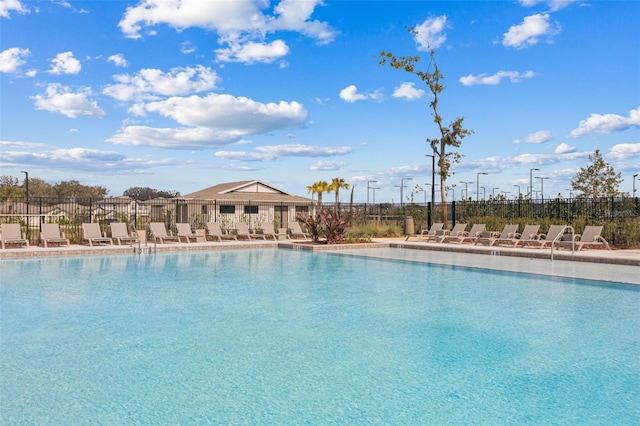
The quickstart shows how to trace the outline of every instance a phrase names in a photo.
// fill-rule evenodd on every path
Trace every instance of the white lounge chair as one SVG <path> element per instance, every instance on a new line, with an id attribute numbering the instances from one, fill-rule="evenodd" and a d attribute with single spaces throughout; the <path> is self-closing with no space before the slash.
<path id="1" fill-rule="evenodd" d="M 253 233 L 250 232 L 247 224 L 243 222 L 240 222 L 236 223 L 235 228 L 236 234 L 238 238 L 247 238 L 245 239 L 250 240 L 253 238 L 261 238 L 265 240 L 266 240 L 266 238 L 263 234 L 259 234 Z"/>
<path id="2" fill-rule="evenodd" d="M 274 226 L 272 222 L 263 222 L 261 225 L 262 235 L 264 235 L 264 238 L 270 237 L 274 239 L 274 240 L 278 240 L 278 235 L 275 230 Z"/>
<path id="3" fill-rule="evenodd" d="M 40 239 L 46 249 L 49 245 L 64 246 L 70 246 L 70 241 L 61 233 L 60 228 L 58 223 L 51 224 L 42 224 L 41 226 Z"/>
<path id="4" fill-rule="evenodd" d="M 424 240 L 428 241 L 432 240 L 436 240 L 442 236 L 443 236 L 443 229 L 444 223 L 433 223 L 428 231 L 424 230 L 419 233 L 415 233 L 406 235 L 405 241 L 408 241 L 410 237 L 415 237 L 419 240 Z"/>
<path id="5" fill-rule="evenodd" d="M 448 242 L 448 239 L 456 239 L 463 235 L 464 235 L 466 227 L 467 227 L 467 223 L 457 223 L 451 231 L 444 231 L 442 236 L 436 241 L 443 243 Z"/>
<path id="6" fill-rule="evenodd" d="M 516 224 L 509 224 L 505 225 L 502 231 L 499 236 L 497 236 L 490 234 L 486 236 L 482 236 L 478 238 L 475 244 L 484 244 L 492 246 L 499 240 L 506 240 L 515 238 L 517 233 L 518 225 Z"/>
<path id="7" fill-rule="evenodd" d="M 29 247 L 29 241 L 25 239 L 21 231 L 20 224 L 16 223 L 12 224 L 4 224 L 0 225 L 0 240 L 2 249 L 5 249 L 7 245 L 17 245 L 21 246 Z"/>
<path id="8" fill-rule="evenodd" d="M 176 223 L 177 235 L 180 241 L 184 241 L 188 243 L 197 242 L 197 238 L 196 234 L 192 230 L 190 224 L 186 223 Z"/>
<path id="9" fill-rule="evenodd" d="M 446 242 L 452 242 L 460 244 L 465 243 L 475 243 L 485 230 L 486 224 L 474 224 L 469 232 L 465 232 L 456 239 L 453 237 Z"/>
<path id="10" fill-rule="evenodd" d="M 305 239 L 310 239 L 312 238 L 311 234 L 303 231 L 300 225 L 297 221 L 290 221 L 289 223 L 288 221 L 288 226 L 289 236 L 292 238 L 301 237 Z"/>
<path id="11" fill-rule="evenodd" d="M 139 237 L 130 235 L 127 229 L 127 224 L 123 222 L 110 222 L 111 234 L 111 239 L 115 240 L 118 245 L 127 244 L 131 244 L 139 242 Z"/>
<path id="12" fill-rule="evenodd" d="M 570 235 L 568 240 L 564 240 L 560 241 L 559 246 L 562 248 L 569 248 L 574 244 L 576 251 L 580 251 L 585 246 L 591 246 L 600 248 L 603 247 L 610 251 L 609 244 L 601 235 L 604 226 L 586 226 L 582 234 L 575 234 L 573 243 L 571 240 Z M 565 233 L 565 238 L 569 235 Z"/>
<path id="13" fill-rule="evenodd" d="M 223 233 L 219 223 L 215 222 L 207 222 L 206 224 L 207 238 L 216 239 L 219 241 L 221 241 L 225 239 L 230 240 L 237 240 L 237 236 L 233 234 L 229 234 Z"/>
<path id="14" fill-rule="evenodd" d="M 105 244 L 106 245 L 112 245 L 112 240 L 104 235 L 102 233 L 99 223 L 82 223 L 82 229 L 83 235 L 82 242 L 88 242 L 89 246 Z"/>
<path id="15" fill-rule="evenodd" d="M 517 247 L 521 242 L 531 240 L 537 238 L 540 225 L 526 225 L 522 233 L 518 233 L 512 238 L 503 240 L 499 238 L 495 245 L 506 245 L 508 246 L 513 245 L 513 247 Z"/>
<path id="16" fill-rule="evenodd" d="M 167 242 L 180 242 L 181 238 L 178 236 L 168 235 L 164 222 L 149 222 L 149 229 L 151 236 L 151 241 L 159 242 L 163 244 Z"/>
<path id="17" fill-rule="evenodd" d="M 527 240 L 522 239 L 521 243 L 524 247 L 531 246 L 535 246 L 539 248 L 544 248 L 547 246 L 551 247 L 554 242 L 559 242 L 564 232 L 567 227 L 564 225 L 551 225 L 548 230 L 547 234 L 542 234 L 538 235 L 534 238 Z"/>

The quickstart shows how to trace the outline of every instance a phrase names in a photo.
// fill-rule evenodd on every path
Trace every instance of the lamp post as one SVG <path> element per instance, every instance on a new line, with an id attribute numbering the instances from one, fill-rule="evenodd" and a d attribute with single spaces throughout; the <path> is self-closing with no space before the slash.
<path id="1" fill-rule="evenodd" d="M 572 189 L 569 188 L 565 190 L 569 191 L 569 200 L 573 199 L 572 198 Z"/>
<path id="2" fill-rule="evenodd" d="M 400 193 L 401 204 L 401 208 L 403 212 L 403 216 L 404 214 L 404 204 L 403 195 L 404 181 L 407 180 L 412 180 L 412 178 L 401 178 Z"/>
<path id="3" fill-rule="evenodd" d="M 495 187 L 493 188 L 492 189 L 492 198 L 496 199 L 495 198 L 495 190 L 498 189 L 500 189 Z"/>
<path id="4" fill-rule="evenodd" d="M 533 180 L 532 173 L 534 171 L 538 171 L 541 169 L 537 168 L 534 168 L 530 169 L 530 182 L 528 194 L 529 194 L 529 198 L 532 199 L 533 197 L 533 183 L 532 178 Z"/>
<path id="5" fill-rule="evenodd" d="M 541 199 L 543 203 L 544 201 L 544 184 L 543 186 L 544 180 L 549 179 L 548 177 L 544 177 L 536 176 L 537 179 L 540 179 L 541 183 L 541 189 L 540 194 L 541 192 Z"/>
<path id="6" fill-rule="evenodd" d="M 479 190 L 480 186 L 479 185 L 479 176 L 482 175 L 486 175 L 489 173 L 483 172 L 478 172 L 477 174 L 477 178 L 476 182 L 477 186 L 476 195 L 476 201 L 478 201 L 479 194 Z M 483 198 L 484 200 L 484 195 Z"/>
<path id="7" fill-rule="evenodd" d="M 486 200 L 486 187 L 483 186 L 479 188 L 483 189 L 483 200 Z"/>
<path id="8" fill-rule="evenodd" d="M 371 189 L 373 192 L 373 204 L 375 204 L 375 191 L 378 189 L 382 189 L 379 187 L 371 187 Z"/>
<path id="9" fill-rule="evenodd" d="M 636 178 L 639 174 L 634 174 L 633 177 L 633 188 L 632 197 L 635 197 L 636 189 L 636 184 L 635 186 Z"/>
<path id="10" fill-rule="evenodd" d="M 369 204 L 369 192 L 371 188 L 370 185 L 370 183 L 376 183 L 379 181 L 373 180 L 369 181 L 367 181 L 367 204 Z"/>
<path id="11" fill-rule="evenodd" d="M 27 226 L 26 231 L 26 235 L 27 241 L 29 238 L 30 219 L 29 216 L 29 179 L 28 172 L 26 171 L 22 171 L 20 172 L 25 174 L 25 179 L 26 211 L 26 216 L 27 214 L 26 221 Z"/>
<path id="12" fill-rule="evenodd" d="M 468 184 L 473 183 L 472 181 L 460 181 L 460 183 L 465 184 L 464 192 L 465 194 L 464 199 L 468 198 Z"/>
<path id="13" fill-rule="evenodd" d="M 521 192 L 520 185 L 516 184 L 513 185 L 513 186 L 518 188 L 518 199 L 520 198 L 521 194 Z"/>
<path id="14" fill-rule="evenodd" d="M 433 155 L 427 154 L 426 157 L 431 157 L 432 159 L 432 171 L 431 190 L 431 197 L 432 209 L 435 202 L 435 155 Z"/>

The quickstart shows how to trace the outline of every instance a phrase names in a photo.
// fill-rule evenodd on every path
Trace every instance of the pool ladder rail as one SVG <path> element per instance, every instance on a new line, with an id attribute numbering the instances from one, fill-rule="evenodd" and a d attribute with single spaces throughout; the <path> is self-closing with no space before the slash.
<path id="1" fill-rule="evenodd" d="M 135 225 L 136 224 L 132 222 L 130 225 L 133 233 L 134 233 L 136 237 L 138 242 L 137 247 L 138 248 L 133 251 L 141 254 L 150 252 L 150 248 L 146 239 L 145 237 L 145 244 L 143 247 L 141 243 L 140 235 Z M 154 253 L 156 248 L 156 247 L 154 242 Z"/>

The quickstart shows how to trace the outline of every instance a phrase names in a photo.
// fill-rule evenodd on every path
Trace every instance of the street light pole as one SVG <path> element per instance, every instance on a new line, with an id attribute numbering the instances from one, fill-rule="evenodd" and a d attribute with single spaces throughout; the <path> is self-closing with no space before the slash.
<path id="1" fill-rule="evenodd" d="M 540 179 L 541 183 L 541 192 L 540 190 L 541 196 L 541 201 L 544 202 L 544 186 L 543 184 L 544 180 L 549 179 L 548 177 L 544 177 L 536 176 L 537 179 Z"/>
<path id="2" fill-rule="evenodd" d="M 531 169 L 530 170 L 530 182 L 529 189 L 528 194 L 529 192 L 529 198 L 532 199 L 533 197 L 533 183 L 532 178 L 533 180 L 532 173 L 534 171 L 538 171 L 541 169 L 537 168 L 533 168 Z"/>
<path id="3" fill-rule="evenodd" d="M 638 175 L 639 174 L 634 174 L 633 177 L 633 190 L 632 197 L 635 197 L 636 190 L 636 186 L 635 183 L 636 182 L 636 178 Z"/>
<path id="4" fill-rule="evenodd" d="M 377 183 L 377 181 L 375 180 L 370 180 L 372 181 L 367 181 L 367 204 L 369 204 L 369 199 L 370 185 L 368 184 L 373 183 Z"/>
<path id="5" fill-rule="evenodd" d="M 520 185 L 516 184 L 513 185 L 513 186 L 518 188 L 518 199 L 520 198 L 521 194 Z"/>
<path id="6" fill-rule="evenodd" d="M 468 197 L 468 184 L 472 183 L 474 182 L 461 181 L 459 182 L 465 184 L 465 194 L 464 199 L 467 199 Z"/>
<path id="7" fill-rule="evenodd" d="M 480 189 L 479 182 L 479 175 L 486 175 L 489 173 L 483 172 L 478 172 L 477 174 L 477 178 L 476 182 L 477 186 L 476 195 L 476 201 L 478 201 L 479 193 L 479 187 Z M 484 196 L 483 197 L 484 199 Z"/>
<path id="8" fill-rule="evenodd" d="M 500 188 L 494 188 L 496 187 L 492 188 L 492 198 L 496 199 L 495 198 L 495 190 Z"/>
<path id="9" fill-rule="evenodd" d="M 404 204 L 403 195 L 404 181 L 407 180 L 412 180 L 412 178 L 401 178 L 400 193 L 401 204 L 401 208 L 403 212 L 403 216 L 404 214 Z"/>
<path id="10" fill-rule="evenodd" d="M 432 209 L 435 203 L 435 155 L 431 155 L 427 154 L 426 157 L 431 157 L 432 159 L 432 171 L 431 192 L 431 197 Z"/>

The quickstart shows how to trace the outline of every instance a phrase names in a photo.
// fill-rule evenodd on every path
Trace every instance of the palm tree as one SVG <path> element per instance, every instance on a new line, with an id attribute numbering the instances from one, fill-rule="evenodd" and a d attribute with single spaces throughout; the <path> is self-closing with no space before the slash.
<path id="1" fill-rule="evenodd" d="M 330 183 L 330 190 L 328 191 L 334 191 L 335 193 L 335 205 L 336 209 L 337 209 L 339 202 L 339 190 L 342 188 L 347 189 L 351 186 L 349 184 L 345 182 L 343 178 L 334 178 L 333 177 L 331 185 Z"/>
<path id="2" fill-rule="evenodd" d="M 307 186 L 307 188 L 308 192 L 312 194 L 318 194 L 318 204 L 322 206 L 322 194 L 326 192 L 328 194 L 331 190 L 330 185 L 325 181 L 318 181 L 311 184 L 313 185 Z"/>

